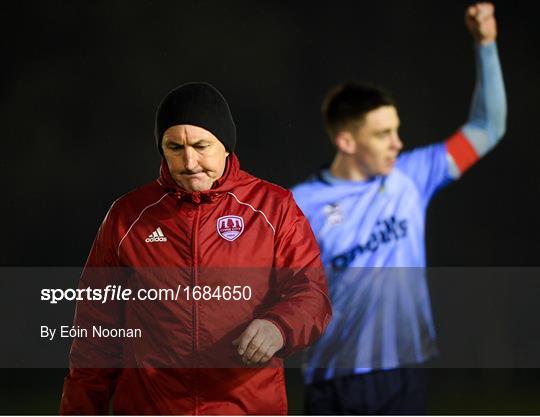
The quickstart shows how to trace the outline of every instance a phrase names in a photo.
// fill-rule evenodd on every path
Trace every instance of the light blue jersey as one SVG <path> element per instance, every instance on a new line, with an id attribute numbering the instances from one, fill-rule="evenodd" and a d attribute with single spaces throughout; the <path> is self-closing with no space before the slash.
<path id="1" fill-rule="evenodd" d="M 310 384 L 314 377 L 327 379 L 342 375 L 374 369 L 389 369 L 405 364 L 423 362 L 435 353 L 435 334 L 424 271 L 425 262 L 424 235 L 425 214 L 428 202 L 437 189 L 451 180 L 445 144 L 437 144 L 402 154 L 390 175 L 360 182 L 337 179 L 326 170 L 293 189 L 294 197 L 308 219 L 320 246 L 323 263 L 326 269 L 333 306 L 333 320 L 317 344 L 309 351 L 305 377 Z M 314 375 L 315 368 L 326 368 Z"/>
<path id="2" fill-rule="evenodd" d="M 327 170 L 321 171 L 305 182 L 293 188 L 294 197 L 309 221 L 320 246 L 322 259 L 326 270 L 333 307 L 333 319 L 319 341 L 308 350 L 305 366 L 305 383 L 379 369 L 390 369 L 424 362 L 436 353 L 435 332 L 425 274 L 425 224 L 426 210 L 430 200 L 436 191 L 458 177 L 496 144 L 505 132 L 506 100 L 496 43 L 476 47 L 477 77 L 469 119 L 454 135 L 444 142 L 416 149 L 400 155 L 393 170 L 387 177 L 378 176 L 366 181 L 349 181 L 336 178 Z"/>

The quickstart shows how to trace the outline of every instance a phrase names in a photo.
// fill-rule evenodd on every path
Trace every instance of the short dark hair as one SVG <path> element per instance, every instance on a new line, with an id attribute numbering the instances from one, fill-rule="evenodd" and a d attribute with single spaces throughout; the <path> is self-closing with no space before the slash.
<path id="1" fill-rule="evenodd" d="M 344 130 L 351 130 L 359 127 L 367 113 L 382 106 L 392 106 L 397 107 L 396 102 L 389 92 L 379 86 L 349 81 L 349 82 L 336 86 L 329 91 L 324 100 L 322 106 L 322 113 L 326 129 L 332 141 L 339 131 Z"/>

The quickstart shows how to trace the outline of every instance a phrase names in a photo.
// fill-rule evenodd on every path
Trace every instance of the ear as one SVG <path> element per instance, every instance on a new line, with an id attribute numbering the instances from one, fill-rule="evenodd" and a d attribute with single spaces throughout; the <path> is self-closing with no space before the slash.
<path id="1" fill-rule="evenodd" d="M 341 131 L 337 133 L 334 139 L 335 145 L 338 151 L 347 155 L 355 154 L 356 148 L 356 143 L 351 132 L 347 131 Z"/>

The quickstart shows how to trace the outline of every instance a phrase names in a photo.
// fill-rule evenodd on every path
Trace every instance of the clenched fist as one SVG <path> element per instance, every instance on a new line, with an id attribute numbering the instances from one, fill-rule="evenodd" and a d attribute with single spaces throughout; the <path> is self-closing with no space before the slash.
<path id="1" fill-rule="evenodd" d="M 496 21 L 494 15 L 495 6 L 491 3 L 477 3 L 467 8 L 465 15 L 465 22 L 468 29 L 471 33 L 476 41 L 482 44 L 486 44 L 495 41 L 497 36 L 497 30 Z"/>
<path id="2" fill-rule="evenodd" d="M 233 341 L 233 344 L 238 346 L 237 351 L 242 358 L 243 362 L 249 365 L 261 364 L 270 360 L 275 353 L 283 347 L 284 341 L 280 331 L 271 321 L 260 319 L 254 319 L 246 329 L 237 339 Z"/>

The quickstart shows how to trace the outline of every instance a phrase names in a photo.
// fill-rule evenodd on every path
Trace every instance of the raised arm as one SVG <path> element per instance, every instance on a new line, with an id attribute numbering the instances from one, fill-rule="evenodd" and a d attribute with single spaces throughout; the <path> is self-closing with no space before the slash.
<path id="1" fill-rule="evenodd" d="M 505 133 L 507 106 L 503 79 L 496 44 L 497 30 L 493 3 L 478 3 L 466 9 L 465 22 L 475 41 L 476 75 L 476 83 L 472 100 L 469 117 L 465 125 L 446 142 L 450 164 L 450 173 L 452 177 L 457 178 L 491 149 L 495 146 Z"/>

